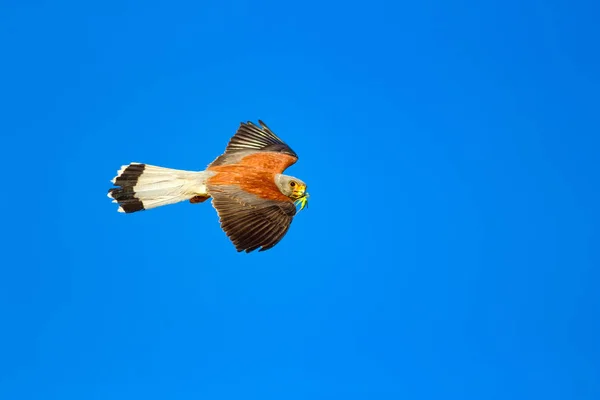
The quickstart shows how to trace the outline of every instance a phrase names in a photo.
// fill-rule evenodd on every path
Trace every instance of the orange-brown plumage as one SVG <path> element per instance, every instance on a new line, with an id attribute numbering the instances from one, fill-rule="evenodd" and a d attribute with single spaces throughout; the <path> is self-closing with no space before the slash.
<path id="1" fill-rule="evenodd" d="M 296 157 L 283 153 L 265 152 L 263 153 L 259 152 L 257 153 L 251 154 L 241 159 L 238 164 L 271 172 L 274 174 L 282 172 L 297 161 Z"/>
<path id="2" fill-rule="evenodd" d="M 241 158 L 236 164 L 217 165 L 208 167 L 209 171 L 216 172 L 215 176 L 209 178 L 208 183 L 214 185 L 238 185 L 241 189 L 265 199 L 291 202 L 291 200 L 280 191 L 275 184 L 275 176 L 296 162 L 297 158 L 288 154 L 271 152 L 256 152 Z"/>
<path id="3" fill-rule="evenodd" d="M 217 173 L 208 179 L 207 183 L 210 185 L 233 185 L 237 186 L 241 189 L 264 199 L 280 201 L 292 202 L 289 198 L 283 194 L 275 184 L 275 172 L 253 166 L 249 166 L 244 164 L 233 164 L 211 167 L 209 170 Z"/>

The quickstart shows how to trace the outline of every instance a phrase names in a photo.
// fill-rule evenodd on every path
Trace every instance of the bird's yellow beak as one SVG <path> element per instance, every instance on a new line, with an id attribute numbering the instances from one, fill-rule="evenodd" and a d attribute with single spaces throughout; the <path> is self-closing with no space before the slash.
<path id="1" fill-rule="evenodd" d="M 299 211 L 302 211 L 306 206 L 307 208 L 308 202 L 309 194 L 305 192 L 305 194 L 297 199 L 294 203 L 298 208 L 298 206 L 300 207 Z"/>
<path id="2" fill-rule="evenodd" d="M 295 200 L 298 200 L 302 198 L 306 195 L 306 185 L 301 185 L 299 184 L 295 186 L 292 193 L 291 198 Z"/>

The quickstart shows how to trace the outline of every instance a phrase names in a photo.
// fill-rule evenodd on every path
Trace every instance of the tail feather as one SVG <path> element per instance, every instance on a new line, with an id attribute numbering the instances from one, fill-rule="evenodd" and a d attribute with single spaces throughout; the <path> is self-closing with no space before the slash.
<path id="1" fill-rule="evenodd" d="M 112 181 L 116 187 L 108 190 L 108 197 L 113 198 L 113 203 L 119 203 L 119 212 L 130 213 L 158 207 L 191 199 L 198 196 L 208 197 L 206 189 L 206 180 L 212 173 L 205 171 L 197 172 L 173 169 L 138 163 L 133 163 L 122 166 L 117 175 Z"/>

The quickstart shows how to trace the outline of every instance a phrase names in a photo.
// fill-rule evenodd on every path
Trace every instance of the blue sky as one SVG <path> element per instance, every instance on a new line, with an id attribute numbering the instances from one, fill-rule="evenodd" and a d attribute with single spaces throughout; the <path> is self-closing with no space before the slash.
<path id="1" fill-rule="evenodd" d="M 0 101 L 1 161 L 4 172 L 2 263 L 0 276 L 0 398 L 5 399 L 527 399 L 596 399 L 600 397 L 599 254 L 598 171 L 600 62 L 597 2 L 535 1 L 375 2 L 151 2 L 106 1 L 101 3 L 4 1 L 0 7 Z M 211 206 L 184 203 L 130 215 L 119 214 L 105 194 L 119 166 L 134 161 L 198 171 L 220 154 L 241 120 L 263 120 L 301 156 L 299 162 L 287 171 L 310 184 L 311 204 L 296 217 L 286 238 L 267 253 L 239 254 L 227 239 Z"/>

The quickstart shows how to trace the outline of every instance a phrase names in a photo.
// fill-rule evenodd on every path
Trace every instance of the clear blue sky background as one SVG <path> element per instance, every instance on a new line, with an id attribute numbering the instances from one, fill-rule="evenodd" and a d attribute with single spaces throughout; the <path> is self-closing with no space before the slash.
<path id="1" fill-rule="evenodd" d="M 0 399 L 600 399 L 599 194 L 599 2 L 524 1 L 308 2 L 187 1 L 151 2 L 53 2 L 3 1 L 0 10 L 0 153 L 4 179 L 0 281 Z M 240 122 L 261 118 L 299 153 L 300 161 L 287 171 L 309 183 L 311 205 L 296 218 L 288 235 L 272 251 L 249 254 L 237 254 L 219 226 L 212 206 L 181 204 L 130 215 L 119 214 L 105 194 L 120 165 L 135 161 L 186 169 L 202 169 L 221 152 Z"/>

